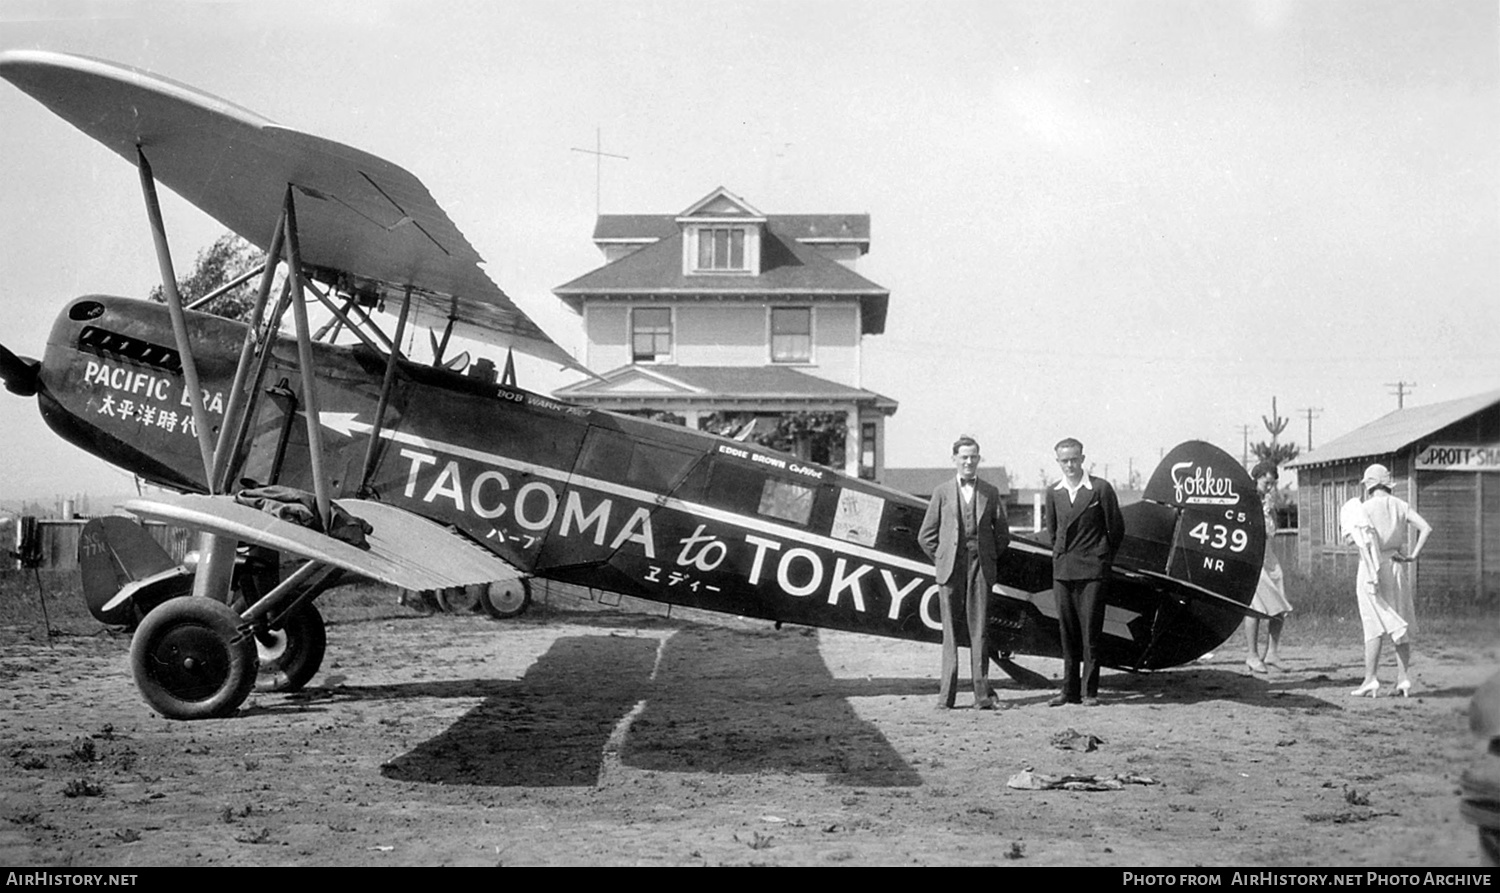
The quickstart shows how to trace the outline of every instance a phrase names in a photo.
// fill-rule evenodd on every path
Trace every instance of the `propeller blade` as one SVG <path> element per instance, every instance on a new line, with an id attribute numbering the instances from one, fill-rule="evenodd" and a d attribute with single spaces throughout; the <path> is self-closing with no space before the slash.
<path id="1" fill-rule="evenodd" d="M 0 344 L 0 380 L 4 381 L 6 389 L 15 394 L 25 397 L 34 396 L 38 390 L 38 373 L 40 365 L 38 361 L 18 356 Z"/>

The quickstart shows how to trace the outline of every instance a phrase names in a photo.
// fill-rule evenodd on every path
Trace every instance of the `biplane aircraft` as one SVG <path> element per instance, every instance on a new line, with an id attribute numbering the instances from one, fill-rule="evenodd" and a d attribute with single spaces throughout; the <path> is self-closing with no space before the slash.
<path id="1" fill-rule="evenodd" d="M 401 167 L 351 147 L 282 126 L 213 96 L 142 71 L 95 59 L 40 51 L 0 52 L 0 75 L 138 168 L 166 302 L 87 294 L 62 306 L 39 361 L 0 348 L 0 375 L 11 392 L 37 398 L 43 418 L 60 437 L 175 493 L 130 499 L 122 507 L 138 518 L 171 522 L 199 532 L 196 561 L 179 567 L 128 517 L 91 521 L 79 546 L 90 608 L 104 622 L 135 626 L 130 659 L 139 690 L 152 708 L 168 718 L 192 719 L 232 714 L 256 685 L 289 692 L 311 681 L 325 653 L 325 632 L 315 599 L 345 573 L 509 616 L 525 608 L 532 578 L 559 580 L 662 602 L 775 621 L 932 642 L 941 641 L 933 567 L 915 541 L 925 504 L 909 495 L 746 442 L 559 402 L 500 378 L 441 361 L 450 334 L 582 369 L 479 268 L 480 258 L 419 181 Z M 1109 588 L 1103 663 L 1135 671 L 1191 662 L 1224 641 L 1248 613 L 1266 542 L 1257 489 L 1235 459 L 1206 443 L 1187 442 L 1166 454 L 1139 503 L 1126 508 L 1128 533 Z M 266 252 L 253 311 L 245 324 L 182 306 L 155 191 L 160 182 Z M 1004 555 L 991 611 L 993 658 L 1019 679 L 1028 676 L 1011 655 L 1061 656 L 1047 545 L 1018 537 Z M 244 504 L 243 495 L 270 486 L 311 495 L 302 522 Z M 353 345 L 335 345 L 310 331 L 307 306 L 315 300 L 358 337 Z M 433 363 L 413 363 L 400 349 L 410 325 L 444 333 Z M 390 336 L 367 311 L 377 307 L 396 316 Z"/>

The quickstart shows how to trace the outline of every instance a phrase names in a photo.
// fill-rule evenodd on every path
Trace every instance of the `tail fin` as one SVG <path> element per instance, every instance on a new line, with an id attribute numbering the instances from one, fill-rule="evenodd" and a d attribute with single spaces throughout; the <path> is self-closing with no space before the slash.
<path id="1" fill-rule="evenodd" d="M 1198 440 L 1179 444 L 1164 457 L 1149 480 L 1141 503 L 1125 507 L 1126 539 L 1115 561 L 1122 567 L 1161 574 L 1199 586 L 1246 606 L 1251 602 L 1259 579 L 1263 554 L 1268 545 L 1259 495 L 1254 483 L 1240 463 L 1220 448 Z"/>
<path id="2" fill-rule="evenodd" d="M 138 619 L 139 610 L 131 597 L 119 598 L 128 588 L 132 595 L 160 588 L 170 591 L 158 592 L 155 600 L 190 591 L 192 580 L 190 575 L 175 573 L 179 566 L 144 528 L 130 519 L 116 515 L 91 519 L 84 527 L 79 539 L 79 561 L 84 597 L 91 614 L 105 624 L 133 626 Z"/>

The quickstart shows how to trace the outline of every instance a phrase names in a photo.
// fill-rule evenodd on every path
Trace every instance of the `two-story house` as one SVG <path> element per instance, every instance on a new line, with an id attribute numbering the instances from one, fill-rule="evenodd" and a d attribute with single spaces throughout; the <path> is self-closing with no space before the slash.
<path id="1" fill-rule="evenodd" d="M 553 290 L 583 321 L 583 363 L 601 376 L 557 390 L 558 399 L 608 410 L 650 414 L 701 429 L 734 417 L 756 426 L 795 423 L 843 431 L 842 448 L 811 458 L 841 466 L 849 473 L 879 480 L 883 464 L 885 419 L 895 412 L 898 402 L 861 387 L 862 338 L 883 332 L 890 292 L 854 271 L 858 261 L 868 250 L 870 223 L 868 214 L 767 215 L 720 187 L 677 215 L 599 215 L 593 236 L 606 264 Z"/>

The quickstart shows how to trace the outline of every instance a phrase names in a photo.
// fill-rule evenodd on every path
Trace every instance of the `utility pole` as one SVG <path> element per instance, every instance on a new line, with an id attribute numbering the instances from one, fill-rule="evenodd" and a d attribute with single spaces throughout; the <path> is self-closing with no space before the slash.
<path id="1" fill-rule="evenodd" d="M 1250 424 L 1239 426 L 1242 434 L 1242 465 L 1248 466 L 1249 447 L 1248 442 L 1248 436 L 1251 429 Z"/>
<path id="2" fill-rule="evenodd" d="M 606 157 L 628 160 L 627 156 L 610 153 L 602 152 L 602 130 L 596 127 L 596 148 L 592 150 L 573 147 L 571 151 L 594 155 L 596 159 L 596 216 L 598 216 L 601 210 L 602 178 L 602 160 Z"/>
<path id="3" fill-rule="evenodd" d="M 1398 397 L 1398 409 L 1404 409 L 1404 397 L 1413 389 L 1417 386 L 1417 382 L 1407 382 L 1403 380 L 1395 383 L 1387 383 L 1385 386 L 1396 389 L 1392 392 Z"/>
<path id="4" fill-rule="evenodd" d="M 1309 453 L 1313 448 L 1313 419 L 1322 413 L 1322 408 L 1305 408 L 1301 410 L 1307 420 L 1307 446 Z"/>

